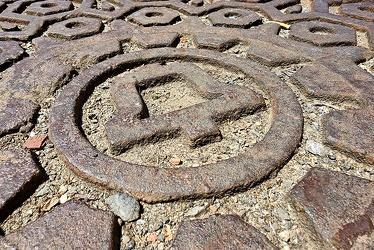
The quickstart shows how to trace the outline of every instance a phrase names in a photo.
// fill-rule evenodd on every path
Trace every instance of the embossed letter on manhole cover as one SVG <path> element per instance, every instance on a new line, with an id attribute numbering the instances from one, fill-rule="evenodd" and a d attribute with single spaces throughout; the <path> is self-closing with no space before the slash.
<path id="1" fill-rule="evenodd" d="M 67 85 L 56 101 L 52 111 L 50 133 L 52 140 L 70 167 L 78 174 L 106 187 L 129 192 L 136 197 L 148 202 L 166 201 L 180 198 L 219 195 L 226 192 L 251 186 L 284 164 L 294 151 L 300 141 L 303 121 L 300 107 L 295 96 L 288 86 L 269 71 L 255 63 L 220 53 L 206 50 L 161 48 L 123 54 L 102 62 L 83 72 Z M 234 119 L 244 114 L 251 114 L 265 105 L 263 96 L 245 87 L 219 83 L 213 79 L 203 70 L 194 64 L 200 62 L 240 72 L 255 82 L 270 101 L 267 107 L 270 113 L 269 130 L 263 139 L 252 147 L 235 157 L 198 167 L 161 168 L 130 163 L 105 154 L 94 147 L 87 139 L 81 124 L 82 106 L 91 92 L 86 92 L 114 75 L 111 85 L 111 94 L 117 109 L 116 116 L 105 125 L 111 151 L 118 154 L 135 144 L 157 141 L 166 134 L 178 131 L 186 135 L 192 147 L 213 142 L 221 137 L 217 124 L 227 119 Z M 147 110 L 136 88 L 146 88 L 163 81 L 167 81 L 174 78 L 181 78 L 193 89 L 197 91 L 204 101 L 181 109 L 153 116 L 147 116 Z M 136 73 L 122 73 L 136 68 Z"/>

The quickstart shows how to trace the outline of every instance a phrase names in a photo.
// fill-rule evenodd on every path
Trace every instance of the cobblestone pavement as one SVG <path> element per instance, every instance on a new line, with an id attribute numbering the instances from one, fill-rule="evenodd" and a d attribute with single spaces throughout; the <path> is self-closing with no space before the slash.
<path id="1" fill-rule="evenodd" d="M 0 0 L 0 7 L 0 211 L 0 249 L 313 249 L 374 249 L 374 2 L 350 0 L 249 0 L 242 1 L 190 0 L 80 0 Z"/>

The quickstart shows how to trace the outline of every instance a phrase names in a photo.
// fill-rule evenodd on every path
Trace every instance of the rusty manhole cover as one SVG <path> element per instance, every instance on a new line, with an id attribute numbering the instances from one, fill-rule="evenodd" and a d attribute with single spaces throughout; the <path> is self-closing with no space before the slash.
<path id="1" fill-rule="evenodd" d="M 137 0 L 87 0 L 77 1 L 55 0 L 3 0 L 0 6 L 0 249 L 29 248 L 173 249 L 197 248 L 243 248 L 243 244 L 253 248 L 312 249 L 349 248 L 372 249 L 374 236 L 372 187 L 374 178 L 374 23 L 373 1 L 271 0 L 224 1 L 208 0 L 173 0 L 159 1 Z M 135 204 L 132 211 L 119 211 L 128 208 Z"/>

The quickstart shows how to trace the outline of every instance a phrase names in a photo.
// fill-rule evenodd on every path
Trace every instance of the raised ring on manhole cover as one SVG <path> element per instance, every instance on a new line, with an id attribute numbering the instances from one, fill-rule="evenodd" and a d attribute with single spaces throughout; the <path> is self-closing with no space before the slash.
<path id="1" fill-rule="evenodd" d="M 134 52 L 117 56 L 102 62 L 83 72 L 67 85 L 58 97 L 52 109 L 50 131 L 51 138 L 69 166 L 78 174 L 106 187 L 129 192 L 137 198 L 149 202 L 168 201 L 173 199 L 220 195 L 226 192 L 246 188 L 259 181 L 284 164 L 293 153 L 301 139 L 303 120 L 300 106 L 294 94 L 286 84 L 268 70 L 253 62 L 209 50 L 161 48 Z M 102 153 L 89 142 L 81 126 L 82 107 L 87 99 L 88 90 L 102 83 L 106 79 L 142 65 L 149 67 L 163 68 L 152 64 L 157 63 L 165 65 L 164 72 L 146 74 L 144 70 L 138 77 L 130 74 L 130 80 L 122 81 L 120 76 L 112 85 L 117 106 L 119 123 L 108 124 L 107 129 L 109 133 L 115 124 L 124 130 L 128 129 L 138 133 L 132 138 L 137 143 L 147 138 L 157 139 L 170 126 L 174 126 L 174 130 L 183 129 L 193 143 L 195 138 L 215 137 L 219 131 L 214 129 L 214 122 L 232 114 L 254 110 L 264 104 L 262 97 L 254 92 L 240 93 L 240 86 L 226 87 L 213 84 L 209 85 L 209 77 L 191 65 L 199 62 L 219 66 L 241 72 L 256 83 L 270 100 L 270 127 L 264 138 L 252 147 L 235 157 L 198 167 L 172 168 L 160 168 L 130 163 Z M 144 84 L 151 84 L 161 76 L 170 75 L 171 77 L 186 76 L 190 70 L 191 77 L 197 75 L 200 80 L 188 81 L 207 100 L 183 109 L 153 117 L 144 116 L 144 108 L 135 87 Z M 157 132 L 153 135 L 142 122 L 154 127 Z M 128 89 L 127 101 L 123 102 L 119 101 L 121 96 L 125 96 Z M 212 126 L 203 127 L 201 135 L 199 125 L 207 123 Z M 156 122 L 148 122 L 147 119 L 156 119 Z M 169 67 L 168 62 L 178 62 Z M 134 127 L 128 125 L 134 122 Z"/>

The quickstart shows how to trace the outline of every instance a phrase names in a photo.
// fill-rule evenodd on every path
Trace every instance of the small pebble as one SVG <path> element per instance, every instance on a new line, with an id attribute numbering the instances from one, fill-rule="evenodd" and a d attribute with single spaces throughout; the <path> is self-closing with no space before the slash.
<path id="1" fill-rule="evenodd" d="M 125 250 L 130 250 L 134 249 L 136 244 L 135 243 L 134 241 L 131 241 L 127 243 L 124 249 Z"/>
<path id="2" fill-rule="evenodd" d="M 153 232 L 158 230 L 162 228 L 163 226 L 163 222 L 160 221 L 155 223 L 151 225 L 150 226 L 150 232 Z"/>
<path id="3" fill-rule="evenodd" d="M 157 241 L 157 233 L 156 232 L 152 232 L 152 233 L 148 235 L 147 240 L 147 242 L 152 242 L 152 243 Z"/>
<path id="4" fill-rule="evenodd" d="M 124 221 L 133 221 L 139 218 L 140 214 L 140 205 L 138 201 L 133 197 L 128 194 L 118 193 L 108 197 L 105 201 L 106 203 L 114 214 L 118 216 Z"/>
<path id="5" fill-rule="evenodd" d="M 185 216 L 189 217 L 193 217 L 198 215 L 206 209 L 206 206 L 196 206 L 198 207 L 194 207 L 188 211 L 185 215 Z"/>
<path id="6" fill-rule="evenodd" d="M 35 195 L 38 197 L 42 196 L 50 192 L 49 186 L 45 185 L 44 186 L 44 187 L 38 191 L 39 192 Z"/>
<path id="7" fill-rule="evenodd" d="M 290 250 L 290 247 L 287 245 L 286 245 L 282 247 L 281 250 Z"/>
<path id="8" fill-rule="evenodd" d="M 64 194 L 60 197 L 59 201 L 62 205 L 63 204 L 67 202 L 68 201 L 68 197 L 67 194 Z"/>
<path id="9" fill-rule="evenodd" d="M 60 186 L 58 193 L 60 194 L 64 194 L 68 189 L 65 185 L 61 185 L 63 186 Z"/>
<path id="10" fill-rule="evenodd" d="M 315 155 L 322 156 L 324 156 L 326 154 L 325 149 L 323 145 L 312 140 L 307 140 L 306 145 L 306 147 L 307 151 Z"/>
<path id="11" fill-rule="evenodd" d="M 164 242 L 165 240 L 165 235 L 162 233 L 160 233 L 157 237 L 157 238 L 160 242 Z"/>
<path id="12" fill-rule="evenodd" d="M 277 210 L 277 214 L 278 212 L 279 217 L 282 221 L 285 220 L 285 221 L 289 221 L 290 219 L 289 215 L 287 211 L 283 209 L 278 207 Z"/>
<path id="13" fill-rule="evenodd" d="M 332 161 L 336 160 L 336 156 L 332 154 L 329 154 L 328 156 L 330 160 L 334 160 Z"/>
<path id="14" fill-rule="evenodd" d="M 140 219 L 136 221 L 136 225 L 142 225 L 146 224 L 146 221 L 141 219 Z"/>
<path id="15" fill-rule="evenodd" d="M 217 212 L 218 208 L 218 207 L 214 205 L 210 205 L 212 206 L 209 206 L 210 211 L 213 213 Z"/>
<path id="16" fill-rule="evenodd" d="M 169 162 L 174 165 L 180 165 L 182 163 L 181 159 L 177 157 L 174 157 L 170 159 Z"/>
<path id="17" fill-rule="evenodd" d="M 353 167 L 349 166 L 344 165 L 346 166 L 342 166 L 339 168 L 343 171 L 348 171 L 352 169 L 352 168 Z"/>
<path id="18" fill-rule="evenodd" d="M 122 241 L 123 243 L 127 243 L 130 242 L 131 238 L 127 235 L 123 235 L 122 237 Z"/>
<path id="19" fill-rule="evenodd" d="M 279 227 L 278 223 L 274 222 L 276 223 L 272 223 L 271 226 L 274 230 L 275 231 L 276 231 L 280 228 Z"/>
<path id="20" fill-rule="evenodd" d="M 287 242 L 290 240 L 290 235 L 289 231 L 283 231 L 278 234 L 278 235 L 282 241 Z"/>

